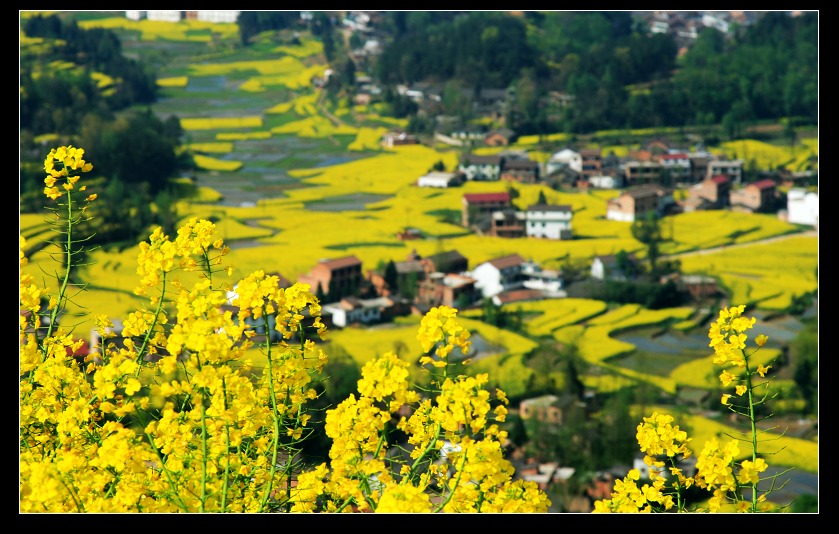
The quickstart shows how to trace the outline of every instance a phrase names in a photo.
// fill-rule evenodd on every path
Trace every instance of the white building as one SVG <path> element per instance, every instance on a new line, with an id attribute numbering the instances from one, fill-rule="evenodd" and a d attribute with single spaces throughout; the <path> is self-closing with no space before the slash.
<path id="1" fill-rule="evenodd" d="M 591 176 L 589 179 L 589 186 L 600 189 L 616 189 L 623 186 L 623 180 L 621 176 L 601 175 L 599 176 Z"/>
<path id="2" fill-rule="evenodd" d="M 196 12 L 196 20 L 214 23 L 235 23 L 237 22 L 240 11 L 228 10 L 200 10 Z"/>
<path id="3" fill-rule="evenodd" d="M 521 256 L 514 254 L 487 261 L 477 266 L 471 273 L 471 277 L 477 280 L 474 287 L 481 291 L 484 298 L 491 297 L 505 290 L 523 286 L 521 276 L 525 261 Z"/>
<path id="4" fill-rule="evenodd" d="M 146 12 L 146 18 L 149 20 L 158 21 L 175 22 L 179 22 L 183 17 L 183 11 L 173 10 L 150 10 Z"/>
<path id="5" fill-rule="evenodd" d="M 462 158 L 458 166 L 458 170 L 465 175 L 466 180 L 491 181 L 497 181 L 500 176 L 500 171 L 505 158 L 499 155 L 481 155 L 471 154 Z"/>
<path id="6" fill-rule="evenodd" d="M 573 211 L 570 205 L 548 205 L 543 204 L 529 206 L 525 214 L 526 226 L 526 235 L 529 237 L 538 237 L 552 239 L 570 239 L 572 235 L 571 221 L 573 216 Z"/>
<path id="7" fill-rule="evenodd" d="M 723 175 L 728 177 L 733 186 L 737 186 L 741 184 L 743 167 L 744 164 L 742 160 L 715 160 L 708 161 L 706 177 L 710 178 L 717 175 Z"/>
<path id="8" fill-rule="evenodd" d="M 235 23 L 237 22 L 240 11 L 230 10 L 203 10 L 184 12 L 186 11 L 166 10 L 150 10 L 146 11 L 134 10 L 128 10 L 124 12 L 127 19 L 139 21 L 145 19 L 156 21 L 178 22 L 186 18 L 201 21 L 213 23 Z"/>
<path id="9" fill-rule="evenodd" d="M 450 172 L 432 171 L 418 178 L 417 185 L 420 187 L 426 187 L 445 188 L 460 185 L 461 181 L 461 175 L 458 173 Z"/>
<path id="10" fill-rule="evenodd" d="M 337 326 L 342 327 L 355 323 L 369 324 L 381 321 L 384 309 L 385 310 L 393 305 L 393 301 L 386 297 L 382 297 L 371 299 L 361 299 L 353 297 L 347 297 L 338 302 L 329 303 L 322 306 L 322 312 L 331 314 L 333 324 Z"/>
<path id="11" fill-rule="evenodd" d="M 662 166 L 662 170 L 667 172 L 672 178 L 678 182 L 686 181 L 691 176 L 691 164 L 690 157 L 685 153 L 672 153 L 659 156 L 659 162 Z"/>
<path id="12" fill-rule="evenodd" d="M 788 222 L 796 224 L 811 225 L 818 228 L 818 192 L 809 192 L 800 188 L 791 188 L 787 194 L 787 200 Z"/>
<path id="13" fill-rule="evenodd" d="M 582 157 L 580 153 L 567 148 L 557 152 L 552 155 L 546 164 L 546 173 L 549 175 L 555 171 L 567 167 L 578 172 L 582 172 Z"/>
<path id="14" fill-rule="evenodd" d="M 533 262 L 525 262 L 522 266 L 521 274 L 523 279 L 522 286 L 528 289 L 534 289 L 542 292 L 545 296 L 553 298 L 563 298 L 567 296 L 566 292 L 562 291 L 563 281 L 561 273 L 555 270 L 544 270 L 537 264 Z"/>

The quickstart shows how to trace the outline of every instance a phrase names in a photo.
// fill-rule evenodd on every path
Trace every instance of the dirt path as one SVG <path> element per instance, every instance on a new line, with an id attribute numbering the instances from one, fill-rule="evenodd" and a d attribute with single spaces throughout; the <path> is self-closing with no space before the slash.
<path id="1" fill-rule="evenodd" d="M 694 255 L 702 255 L 714 253 L 726 250 L 748 246 L 756 244 L 762 244 L 782 241 L 793 237 L 808 236 L 818 237 L 818 230 L 804 230 L 806 231 L 797 232 L 758 240 L 745 243 L 740 243 L 686 252 L 663 256 L 662 259 L 672 259 Z"/>

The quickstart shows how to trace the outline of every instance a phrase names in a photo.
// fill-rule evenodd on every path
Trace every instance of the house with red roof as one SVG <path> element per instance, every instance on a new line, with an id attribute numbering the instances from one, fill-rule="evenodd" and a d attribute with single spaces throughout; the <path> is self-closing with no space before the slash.
<path id="1" fill-rule="evenodd" d="M 746 185 L 740 189 L 730 193 L 730 204 L 732 209 L 737 211 L 758 212 L 769 212 L 777 209 L 778 196 L 776 182 L 770 179 L 764 179 Z"/>
<path id="2" fill-rule="evenodd" d="M 309 285 L 312 292 L 317 295 L 319 291 L 333 302 L 343 297 L 357 294 L 364 279 L 362 271 L 362 262 L 354 255 L 333 259 L 325 259 L 318 262 L 308 274 L 299 276 L 298 281 Z"/>
<path id="3" fill-rule="evenodd" d="M 468 227 L 478 224 L 483 221 L 490 221 L 494 211 L 502 211 L 506 208 L 512 207 L 510 193 L 508 192 L 494 192 L 492 193 L 468 193 L 463 195 L 462 202 L 462 223 L 464 227 Z"/>

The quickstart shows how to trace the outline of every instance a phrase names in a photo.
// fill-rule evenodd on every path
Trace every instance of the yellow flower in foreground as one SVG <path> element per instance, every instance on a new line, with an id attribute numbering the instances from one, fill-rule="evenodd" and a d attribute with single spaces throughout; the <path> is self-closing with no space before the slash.
<path id="1" fill-rule="evenodd" d="M 379 513 L 396 513 L 415 512 L 424 513 L 431 512 L 431 504 L 429 496 L 424 492 L 422 488 L 414 486 L 410 484 L 401 484 L 394 487 L 390 487 L 385 490 L 380 499 L 376 512 Z"/>

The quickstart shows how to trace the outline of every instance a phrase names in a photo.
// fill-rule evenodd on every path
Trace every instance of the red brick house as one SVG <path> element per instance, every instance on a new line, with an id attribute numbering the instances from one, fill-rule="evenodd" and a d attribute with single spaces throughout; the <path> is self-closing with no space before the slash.
<path id="1" fill-rule="evenodd" d="M 730 204 L 732 208 L 739 211 L 760 212 L 770 211 L 775 209 L 777 200 L 777 190 L 776 183 L 770 179 L 764 179 L 747 185 L 740 189 L 730 193 Z"/>
<path id="2" fill-rule="evenodd" d="M 362 262 L 356 256 L 352 255 L 336 259 L 322 260 L 307 274 L 299 276 L 298 282 L 310 285 L 312 293 L 317 295 L 319 287 L 323 295 L 334 301 L 342 297 L 356 294 L 359 290 L 363 281 Z M 337 295 L 330 295 L 334 290 Z"/>
<path id="3" fill-rule="evenodd" d="M 719 209 L 727 207 L 730 201 L 730 197 L 731 185 L 728 177 L 724 175 L 714 175 L 691 187 L 688 191 L 688 197 L 683 204 L 684 211 L 692 211 L 706 209 Z"/>
<path id="4" fill-rule="evenodd" d="M 464 308 L 476 300 L 477 296 L 475 287 L 476 279 L 469 277 L 452 273 L 433 272 L 428 277 L 418 283 L 416 302 L 423 307 L 433 307 L 442 305 L 459 308 Z"/>
<path id="5" fill-rule="evenodd" d="M 462 222 L 463 226 L 468 227 L 481 221 L 490 219 L 493 212 L 502 210 L 506 208 L 512 207 L 510 194 L 507 192 L 499 192 L 497 193 L 468 193 L 463 195 L 462 202 Z"/>
<path id="6" fill-rule="evenodd" d="M 611 220 L 630 222 L 642 219 L 650 212 L 660 215 L 666 212 L 674 202 L 672 192 L 661 186 L 648 184 L 628 189 L 615 198 L 611 199 L 607 202 L 607 208 L 606 219 Z"/>

